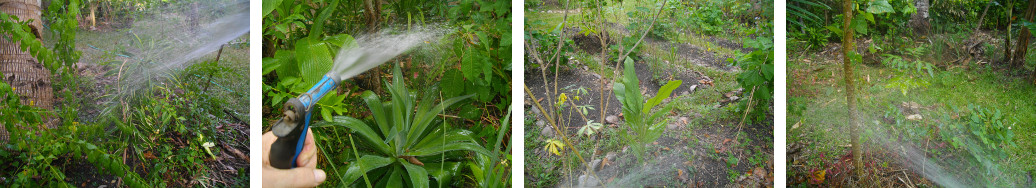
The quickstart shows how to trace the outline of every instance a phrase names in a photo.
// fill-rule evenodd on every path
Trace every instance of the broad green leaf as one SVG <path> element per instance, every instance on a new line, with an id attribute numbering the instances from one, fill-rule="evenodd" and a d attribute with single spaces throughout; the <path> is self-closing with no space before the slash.
<path id="1" fill-rule="evenodd" d="M 414 125 L 411 129 L 406 136 L 409 141 L 406 145 L 411 146 L 417 141 L 419 136 L 423 135 L 426 131 L 426 130 L 438 113 L 443 112 L 450 106 L 456 103 L 471 97 L 474 95 L 465 95 L 467 96 L 456 97 L 444 100 L 439 104 L 432 108 L 427 111 L 418 111 Z"/>
<path id="2" fill-rule="evenodd" d="M 673 80 L 675 81 L 670 81 L 665 85 L 660 88 L 657 95 L 647 101 L 642 110 L 645 113 L 649 113 L 652 108 L 661 103 L 664 99 L 669 98 L 673 90 L 677 89 L 683 82 L 680 80 Z"/>
<path id="3" fill-rule="evenodd" d="M 482 155 L 489 155 L 489 152 L 480 146 L 476 144 L 467 142 L 459 142 L 455 143 L 448 143 L 445 145 L 432 145 L 427 147 L 421 148 L 414 148 L 409 152 L 404 155 L 411 156 L 425 156 L 441 154 L 441 153 L 449 151 L 462 150 L 472 151 Z"/>
<path id="4" fill-rule="evenodd" d="M 363 155 L 359 160 L 352 162 L 346 171 L 344 176 L 342 178 L 343 182 L 351 182 L 355 183 L 362 175 L 367 173 L 372 170 L 386 166 L 394 162 L 393 158 L 391 158 L 373 155 Z"/>
<path id="5" fill-rule="evenodd" d="M 404 159 L 400 158 L 397 158 L 397 161 L 404 166 L 410 179 L 413 186 L 417 188 L 427 188 L 429 185 L 428 172 L 423 168 L 414 164 L 410 163 Z"/>
<path id="6" fill-rule="evenodd" d="M 383 136 L 389 135 L 390 126 L 393 126 L 390 122 L 391 118 L 384 108 L 386 105 L 382 104 L 379 96 L 375 94 L 371 91 L 364 91 L 361 97 L 367 105 L 377 125 Z"/>
<path id="7" fill-rule="evenodd" d="M 426 163 L 423 167 L 429 175 L 436 179 L 437 182 L 440 182 L 445 185 L 449 183 L 454 176 L 461 172 L 461 163 L 457 162 L 446 162 L 444 163 Z"/>
<path id="8" fill-rule="evenodd" d="M 372 130 L 368 125 L 357 119 L 350 117 L 338 116 L 333 118 L 333 120 L 326 122 L 319 122 L 316 124 L 325 124 L 341 126 L 348 128 L 353 132 L 365 138 L 369 144 L 373 145 L 375 149 L 383 154 L 391 156 L 395 154 L 385 142 L 384 144 L 384 139 Z"/>
<path id="9" fill-rule="evenodd" d="M 325 42 L 317 40 L 315 37 L 306 37 L 296 42 L 296 50 L 299 70 L 306 86 L 310 86 L 314 85 L 325 75 L 329 72 L 333 64 L 333 58 L 328 46 Z"/>
<path id="10" fill-rule="evenodd" d="M 333 12 L 338 9 L 337 5 L 338 5 L 339 0 L 332 0 L 331 3 L 321 10 L 317 18 L 314 22 L 309 34 L 309 36 L 318 36 L 323 34 L 323 26 L 326 21 L 328 17 L 330 17 Z"/>
<path id="11" fill-rule="evenodd" d="M 838 35 L 842 35 L 843 33 L 842 29 L 838 26 L 834 25 L 831 25 L 824 27 L 833 33 L 837 34 Z"/>
<path id="12" fill-rule="evenodd" d="M 281 4 L 282 0 L 263 0 L 262 3 L 262 12 L 263 10 L 262 17 L 264 17 L 264 18 L 270 13 L 277 7 Z"/>
<path id="13" fill-rule="evenodd" d="M 875 14 L 890 13 L 894 13 L 895 11 L 892 7 L 887 0 L 871 0 L 868 4 L 867 12 Z"/>

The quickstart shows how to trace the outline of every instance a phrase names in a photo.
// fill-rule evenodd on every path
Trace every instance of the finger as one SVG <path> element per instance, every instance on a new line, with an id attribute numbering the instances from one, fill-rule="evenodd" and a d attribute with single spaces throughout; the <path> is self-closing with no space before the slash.
<path id="1" fill-rule="evenodd" d="M 271 146 L 274 143 L 277 138 L 271 131 L 266 133 L 262 135 L 263 142 L 262 149 L 262 161 L 264 166 L 270 166 L 269 161 L 269 154 Z"/>
<path id="2" fill-rule="evenodd" d="M 326 174 L 323 170 L 312 168 L 303 168 L 303 167 L 287 170 L 264 167 L 263 176 L 264 176 L 263 181 L 264 187 L 288 187 L 292 188 L 303 187 L 316 187 L 326 180 Z"/>
<path id="3" fill-rule="evenodd" d="M 314 168 L 316 167 L 317 159 L 317 150 L 313 134 L 311 129 L 307 129 L 307 134 L 303 148 L 297 161 L 297 165 L 301 167 L 305 167 Z"/>

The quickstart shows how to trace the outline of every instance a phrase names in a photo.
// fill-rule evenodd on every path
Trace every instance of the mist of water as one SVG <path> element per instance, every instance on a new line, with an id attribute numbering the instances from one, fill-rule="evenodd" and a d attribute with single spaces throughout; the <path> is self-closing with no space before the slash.
<path id="1" fill-rule="evenodd" d="M 213 54 L 224 45 L 249 33 L 249 1 L 245 0 L 231 1 L 212 1 L 198 2 L 195 15 L 188 13 L 191 7 L 181 7 L 171 6 L 156 10 L 156 15 L 135 21 L 134 26 L 126 30 L 128 38 L 122 38 L 122 43 L 134 44 L 125 48 L 138 54 L 132 54 L 132 64 L 122 71 L 123 76 L 121 82 L 124 91 L 132 91 L 141 88 L 141 84 L 149 81 L 151 77 L 167 75 L 198 62 L 200 58 Z M 187 21 L 193 16 L 197 25 L 192 25 Z M 113 49 L 118 47 L 101 46 L 105 49 Z"/>
<path id="2" fill-rule="evenodd" d="M 956 158 L 936 158 L 927 156 L 926 151 L 907 141 L 900 141 L 891 135 L 881 134 L 876 134 L 868 140 L 877 144 L 876 146 L 885 149 L 891 153 L 897 155 L 896 160 L 914 172 L 919 174 L 941 186 L 950 187 L 991 187 L 1007 185 L 1014 187 L 1026 184 L 1010 177 L 1021 172 L 1009 172 L 1009 170 L 1003 169 L 996 162 L 982 156 L 986 149 L 977 145 L 978 141 L 967 136 L 962 132 L 955 132 L 964 143 L 963 149 L 967 151 L 963 156 L 956 156 Z M 863 128 L 868 129 L 876 133 L 886 133 L 890 126 L 881 124 L 878 120 L 871 124 L 864 124 Z M 978 164 L 971 162 L 972 158 L 978 158 Z M 939 131 L 955 131 L 948 129 L 943 129 Z"/>
<path id="3" fill-rule="evenodd" d="M 401 54 L 423 43 L 428 43 L 442 35 L 443 30 L 439 29 L 417 29 L 401 34 L 390 34 L 386 31 L 365 35 L 355 39 L 356 47 L 343 47 L 339 52 L 335 58 L 333 67 L 327 75 L 345 80 L 353 77 L 384 63 Z"/>

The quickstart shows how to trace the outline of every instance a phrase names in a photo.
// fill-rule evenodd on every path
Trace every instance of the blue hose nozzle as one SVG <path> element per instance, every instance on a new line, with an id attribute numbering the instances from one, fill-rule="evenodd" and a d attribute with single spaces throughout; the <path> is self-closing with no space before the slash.
<path id="1" fill-rule="evenodd" d="M 304 146 L 307 132 L 310 122 L 313 106 L 324 96 L 335 89 L 337 85 L 341 80 L 335 77 L 325 75 L 318 83 L 308 91 L 295 98 L 290 99 L 284 105 L 283 113 L 285 115 L 273 125 L 272 131 L 278 138 L 271 146 L 269 159 L 272 167 L 283 169 L 289 169 L 297 167 L 297 159 Z"/>

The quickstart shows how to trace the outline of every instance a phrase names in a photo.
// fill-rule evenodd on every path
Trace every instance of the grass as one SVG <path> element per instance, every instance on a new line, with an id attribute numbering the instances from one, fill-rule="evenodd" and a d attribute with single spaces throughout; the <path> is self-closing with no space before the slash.
<path id="1" fill-rule="evenodd" d="M 77 137 L 93 142 L 113 156 L 126 156 L 123 160 L 148 182 L 158 185 L 219 184 L 211 179 L 225 179 L 211 165 L 225 165 L 234 159 L 231 152 L 222 148 L 248 148 L 247 143 L 239 140 L 248 136 L 226 128 L 240 121 L 248 119 L 247 74 L 249 68 L 247 47 L 225 47 L 219 62 L 213 62 L 216 52 L 199 58 L 197 63 L 157 75 L 143 75 L 134 71 L 135 67 L 147 64 L 134 59 L 120 57 L 114 54 L 127 54 L 125 49 L 134 48 L 125 32 L 117 31 L 80 31 L 77 36 L 78 50 L 83 53 L 81 64 L 104 67 L 106 71 L 96 77 L 82 77 L 87 83 L 80 89 L 102 93 L 82 95 L 87 98 L 82 109 L 96 109 L 100 112 L 80 111 L 84 117 L 97 116 L 78 120 L 84 125 L 77 131 Z M 117 94 L 112 90 L 120 90 L 114 85 L 100 84 L 100 90 L 92 89 L 94 83 L 119 77 L 124 81 L 114 80 L 116 84 L 135 79 L 149 79 L 146 83 L 133 87 L 141 87 L 140 92 Z M 201 148 L 204 142 L 213 142 L 217 147 L 211 148 L 212 156 Z M 239 185 L 248 181 L 246 173 L 229 184 L 222 185 Z M 156 162 L 146 162 L 160 157 L 166 159 Z M 215 156 L 220 156 L 221 161 L 210 160 Z M 112 133 L 108 131 L 113 128 L 118 131 Z"/>
<path id="2" fill-rule="evenodd" d="M 1014 125 L 1013 129 L 1018 147 L 1008 149 L 1013 163 L 1000 165 L 1007 168 L 1016 168 L 1026 172 L 1036 169 L 1036 162 L 1022 159 L 1030 159 L 1034 157 L 1032 151 L 1036 150 L 1036 126 L 1032 123 L 1036 121 L 1036 106 L 1031 99 L 1036 98 L 1036 88 L 1027 81 L 1028 77 L 1005 76 L 1001 71 L 983 66 L 974 66 L 970 68 L 954 68 L 936 73 L 934 77 L 928 79 L 932 84 L 926 87 L 911 89 L 905 95 L 897 89 L 886 88 L 889 78 L 903 74 L 883 67 L 855 64 L 853 68 L 857 76 L 860 116 L 865 124 L 876 124 L 889 109 L 891 105 L 897 105 L 903 102 L 915 102 L 932 108 L 921 112 L 926 122 L 939 121 L 938 117 L 952 115 L 952 107 L 963 108 L 970 104 L 1001 110 L 1008 117 L 1016 118 L 1018 124 Z M 789 143 L 807 140 L 811 148 L 816 148 L 816 153 L 825 153 L 829 156 L 840 156 L 849 150 L 840 146 L 849 145 L 847 130 L 844 122 L 848 122 L 840 61 L 826 60 L 815 55 L 807 55 L 799 57 L 793 57 L 789 66 L 789 80 L 799 80 L 799 84 L 794 83 L 788 87 L 794 90 L 790 95 L 789 108 L 805 109 L 800 113 L 789 113 L 787 125 L 799 125 L 797 129 L 789 126 Z M 815 163 L 830 159 L 818 159 L 811 157 L 812 166 L 821 165 Z M 804 77 L 795 77 L 797 71 L 803 73 Z M 811 59 L 811 64 L 804 63 L 804 59 Z"/>

